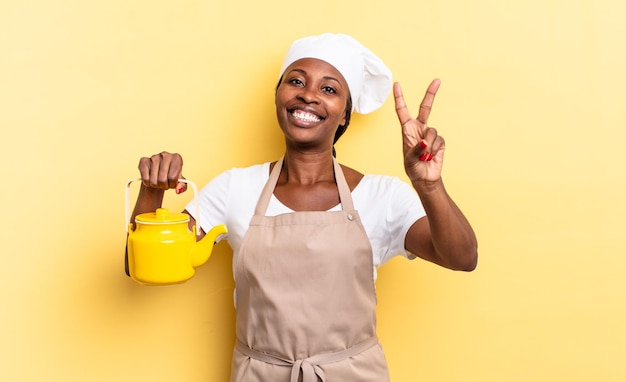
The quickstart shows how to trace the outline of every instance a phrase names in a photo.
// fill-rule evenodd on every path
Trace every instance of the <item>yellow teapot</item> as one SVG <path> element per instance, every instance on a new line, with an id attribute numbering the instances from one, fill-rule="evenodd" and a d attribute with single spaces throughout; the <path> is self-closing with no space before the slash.
<path id="1" fill-rule="evenodd" d="M 135 217 L 135 229 L 130 221 L 130 206 L 129 191 L 131 183 L 142 179 L 130 179 L 126 185 L 126 216 L 128 239 L 127 245 L 129 273 L 132 279 L 143 285 L 167 285 L 183 283 L 193 277 L 196 268 L 204 264 L 210 256 L 217 237 L 228 232 L 225 225 L 219 225 L 212 228 L 201 240 L 196 241 L 199 234 L 200 220 L 196 185 L 192 182 L 181 178 L 178 182 L 184 182 L 193 187 L 196 213 L 196 224 L 190 232 L 188 227 L 189 215 L 182 213 L 171 213 L 165 208 L 159 208 L 154 212 L 140 214 Z"/>

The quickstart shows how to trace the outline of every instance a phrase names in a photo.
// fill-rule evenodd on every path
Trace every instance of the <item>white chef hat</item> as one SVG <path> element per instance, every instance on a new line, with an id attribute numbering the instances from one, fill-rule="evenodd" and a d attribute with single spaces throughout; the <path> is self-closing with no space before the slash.
<path id="1" fill-rule="evenodd" d="M 330 64 L 340 72 L 348 84 L 352 99 L 353 111 L 362 114 L 370 113 L 382 106 L 390 93 L 392 82 L 392 74 L 388 67 L 374 53 L 350 36 L 343 34 L 336 34 L 327 33 L 317 36 L 307 37 L 294 41 L 287 53 L 281 68 L 279 78 L 283 75 L 288 66 L 300 59 L 307 58 L 313 58 L 322 60 Z"/>

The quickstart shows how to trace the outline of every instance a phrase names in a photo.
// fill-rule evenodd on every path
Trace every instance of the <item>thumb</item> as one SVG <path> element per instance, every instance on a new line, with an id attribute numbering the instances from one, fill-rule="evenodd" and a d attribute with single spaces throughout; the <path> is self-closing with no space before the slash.
<path id="1" fill-rule="evenodd" d="M 186 191 L 187 189 L 187 183 L 185 182 L 178 182 L 176 186 L 176 193 L 179 194 L 180 194 Z M 185 178 L 181 176 L 182 180 L 183 179 Z"/>

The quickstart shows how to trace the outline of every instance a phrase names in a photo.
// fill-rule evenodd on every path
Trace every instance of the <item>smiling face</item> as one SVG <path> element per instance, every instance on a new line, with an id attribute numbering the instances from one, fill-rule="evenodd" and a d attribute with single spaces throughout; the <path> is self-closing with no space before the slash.
<path id="1" fill-rule="evenodd" d="M 276 111 L 279 124 L 284 134 L 288 145 L 302 149 L 331 150 L 335 132 L 340 125 L 345 125 L 347 112 L 349 93 L 348 85 L 341 74 L 331 65 L 322 60 L 306 58 L 297 61 L 290 65 L 285 71 L 276 93 Z"/>

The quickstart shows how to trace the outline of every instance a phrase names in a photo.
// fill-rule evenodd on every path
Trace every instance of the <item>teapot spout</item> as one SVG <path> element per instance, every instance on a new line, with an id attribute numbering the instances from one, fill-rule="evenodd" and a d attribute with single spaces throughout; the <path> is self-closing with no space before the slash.
<path id="1" fill-rule="evenodd" d="M 225 225 L 221 224 L 214 227 L 199 241 L 195 244 L 193 248 L 192 259 L 192 266 L 196 268 L 204 264 L 209 258 L 212 252 L 217 237 L 228 232 Z M 197 229 L 195 226 L 193 230 Z"/>

